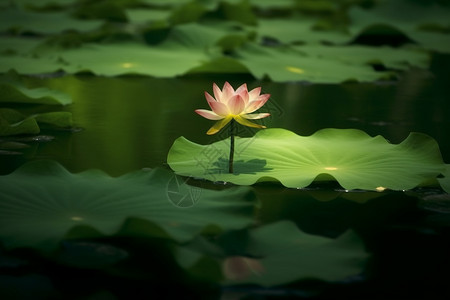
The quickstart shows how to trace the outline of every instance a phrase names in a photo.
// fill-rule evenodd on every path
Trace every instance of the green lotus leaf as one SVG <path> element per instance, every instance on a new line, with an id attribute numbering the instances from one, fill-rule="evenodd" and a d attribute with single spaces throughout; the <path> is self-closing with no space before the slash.
<path id="1" fill-rule="evenodd" d="M 289 48 L 273 48 L 263 47 L 253 44 L 249 44 L 238 51 L 236 59 L 243 65 L 247 67 L 256 78 L 260 79 L 266 76 L 270 77 L 273 81 L 310 81 L 318 83 L 338 83 L 350 80 L 367 81 L 371 81 L 379 79 L 386 75 L 384 73 L 374 71 L 369 65 L 352 65 L 333 59 L 326 59 L 308 56 L 298 51 L 293 50 Z"/>
<path id="2" fill-rule="evenodd" d="M 14 70 L 21 74 L 33 74 L 52 73 L 60 70 L 66 65 L 58 61 L 58 57 L 50 58 L 46 56 L 37 56 L 29 54 L 24 55 L 19 55 L 9 56 L 11 55 L 4 56 L 0 56 L 0 72 L 6 72 Z"/>
<path id="3" fill-rule="evenodd" d="M 282 220 L 244 232 L 232 232 L 218 237 L 216 244 L 200 238 L 192 240 L 189 244 L 178 247 L 175 253 L 178 264 L 193 276 L 202 278 L 212 281 L 220 282 L 225 285 L 254 284 L 265 286 L 272 286 L 292 283 L 296 281 L 308 279 L 315 279 L 331 281 L 342 280 L 350 276 L 356 275 L 362 271 L 367 258 L 362 241 L 353 231 L 347 231 L 335 239 L 304 233 L 291 221 Z"/>
<path id="4" fill-rule="evenodd" d="M 129 8 L 125 12 L 129 21 L 129 22 L 137 24 L 148 23 L 163 20 L 167 20 L 170 15 L 170 10 L 145 9 L 139 8 L 141 9 L 133 9 Z"/>
<path id="5" fill-rule="evenodd" d="M 325 60 L 334 60 L 345 63 L 359 65 L 378 63 L 392 69 L 406 70 L 412 67 L 428 68 L 430 60 L 429 54 L 425 52 L 412 49 L 387 47 L 373 47 L 353 45 L 351 46 L 323 46 L 317 45 L 313 46 L 307 45 L 305 46 L 298 46 L 293 48 L 309 56 L 316 57 Z"/>
<path id="6" fill-rule="evenodd" d="M 329 281 L 341 280 L 359 274 L 363 270 L 365 262 L 368 256 L 365 252 L 363 241 L 354 233 L 349 231 L 335 239 L 312 235 L 301 232 L 293 222 L 287 221 L 281 221 L 261 227 L 249 232 L 249 238 L 247 252 L 252 258 L 236 257 L 225 259 L 224 264 L 225 276 L 229 278 L 227 284 L 241 284 L 245 283 L 258 284 L 264 286 L 273 286 L 281 284 L 285 284 L 304 279 L 317 279 Z"/>
<path id="7" fill-rule="evenodd" d="M 388 188 L 394 190 L 407 190 L 415 187 L 443 172 L 445 167 L 436 141 L 427 135 L 412 132 L 401 144 L 390 144 L 381 136 L 371 137 L 362 131 L 354 129 L 323 129 L 310 136 L 301 136 L 284 129 L 274 128 L 259 131 L 254 137 L 246 138 L 237 137 L 235 148 L 234 174 L 228 173 L 229 140 L 222 140 L 205 146 L 194 143 L 182 137 L 178 138 L 169 151 L 167 160 L 169 165 L 177 174 L 233 183 L 241 185 L 249 185 L 262 181 L 280 181 L 284 186 L 294 188 L 304 188 L 315 180 L 326 180 L 335 179 L 345 189 L 354 189 L 377 190 Z"/>
<path id="8" fill-rule="evenodd" d="M 139 43 L 126 43 L 102 45 L 98 44 L 87 44 L 77 49 L 70 49 L 62 52 L 48 49 L 46 57 L 53 57 L 53 61 L 61 60 L 66 63 L 59 67 L 70 73 L 90 71 L 98 75 L 140 74 L 161 77 L 171 77 L 184 74 L 190 70 L 208 63 L 212 58 L 212 54 L 217 53 L 215 43 L 228 34 L 226 30 L 217 29 L 195 24 L 187 24 L 174 27 L 167 38 L 155 47 Z"/>
<path id="9" fill-rule="evenodd" d="M 292 9 L 293 3 L 291 0 L 280 0 L 276 1 L 270 0 L 249 0 L 250 4 L 254 7 L 261 9 L 275 9 L 280 10 L 282 9 L 290 11 Z"/>
<path id="10" fill-rule="evenodd" d="M 72 112 L 49 112 L 45 113 L 37 114 L 33 116 L 32 116 L 38 123 L 39 124 L 44 124 L 58 127 L 65 128 L 73 126 L 72 116 Z"/>
<path id="11" fill-rule="evenodd" d="M 30 0 L 13 0 L 9 2 L 13 2 L 16 6 L 29 7 L 43 7 L 50 6 L 54 8 L 56 6 L 61 6 L 61 7 L 73 4 L 78 0 L 44 0 L 40 1 Z"/>
<path id="12" fill-rule="evenodd" d="M 277 19 L 259 19 L 258 24 L 257 31 L 260 38 L 266 37 L 267 38 L 275 39 L 283 43 L 294 43 L 299 42 L 311 44 L 315 44 L 323 42 L 344 43 L 350 40 L 351 36 L 345 33 L 336 31 L 320 31 L 313 28 L 317 21 L 318 20 L 308 17 L 301 17 L 303 18 Z"/>
<path id="13" fill-rule="evenodd" d="M 10 55 L 25 54 L 29 52 L 29 51 L 33 49 L 43 41 L 43 38 L 20 37 L 14 37 L 2 36 L 0 41 L 0 54 L 6 55 L 6 60 Z"/>
<path id="14" fill-rule="evenodd" d="M 68 66 L 64 67 L 65 70 L 71 73 L 86 71 L 91 71 L 98 75 L 103 75 L 112 76 L 124 74 L 134 74 L 149 75 L 159 77 L 171 77 L 180 75 L 186 72 L 190 69 L 198 66 L 208 59 L 206 55 L 198 50 L 185 47 L 180 47 L 174 48 L 167 46 L 157 47 L 150 47 L 142 44 L 134 43 L 122 43 L 111 45 L 102 45 L 88 44 L 79 49 L 69 50 L 62 54 L 65 61 L 69 62 Z"/>
<path id="15" fill-rule="evenodd" d="M 25 134 L 36 134 L 40 132 L 40 129 L 35 119 L 31 118 L 27 118 L 23 115 L 17 111 L 12 109 L 0 108 L 0 136 L 5 136 Z"/>
<path id="16" fill-rule="evenodd" d="M 79 227 L 89 227 L 94 230 L 81 230 L 82 234 L 71 234 L 79 238 L 83 237 L 83 232 L 97 231 L 103 234 L 111 235 L 117 233 L 124 225 L 127 229 L 123 232 L 130 232 L 130 228 L 134 228 L 133 234 L 156 235 L 162 230 L 169 236 L 178 241 L 187 241 L 211 225 L 216 226 L 217 230 L 239 229 L 253 223 L 254 195 L 246 188 L 238 188 L 221 191 L 208 190 L 187 185 L 172 173 L 166 170 L 138 171 L 115 178 L 95 170 L 90 170 L 76 174 L 72 174 L 56 162 L 48 161 L 36 161 L 24 165 L 9 175 L 0 176 L 0 240 L 7 248 L 26 246 L 35 247 L 44 250 L 52 250 L 69 231 Z"/>
<path id="17" fill-rule="evenodd" d="M 450 10 L 447 6 L 440 6 L 434 3 L 422 3 L 403 0 L 396 1 L 383 1 L 378 5 L 371 9 L 363 9 L 359 7 L 352 7 L 349 11 L 349 16 L 351 20 L 351 25 L 348 30 L 354 35 L 360 33 L 366 28 L 373 25 L 386 25 L 399 30 L 404 33 L 410 38 L 424 47 L 428 49 L 450 53 L 450 39 L 449 35 L 435 32 L 428 32 L 422 28 L 432 25 L 444 27 L 448 26 L 448 18 Z"/>
<path id="18" fill-rule="evenodd" d="M 447 164 L 446 167 L 445 171 L 443 173 L 444 177 L 442 178 L 438 178 L 438 180 L 442 188 L 448 193 L 450 193 L 450 164 Z"/>
<path id="19" fill-rule="evenodd" d="M 29 88 L 24 85 L 20 79 L 15 76 L 10 76 L 6 75 L 4 76 L 0 76 L 0 103 L 18 103 L 39 104 L 56 105 L 54 104 L 65 105 L 70 104 L 72 101 L 71 97 L 67 94 L 63 92 L 55 90 L 50 89 L 45 87 L 35 88 Z"/>
<path id="20" fill-rule="evenodd" d="M 90 31 L 99 27 L 104 22 L 89 20 L 78 20 L 71 17 L 66 13 L 53 12 L 51 13 L 38 13 L 15 9 L 11 8 L 12 9 L 4 9 L 0 10 L 0 31 L 12 30 L 18 32 L 23 32 L 25 31 L 46 34 L 53 34 L 61 32 L 65 30 Z"/>

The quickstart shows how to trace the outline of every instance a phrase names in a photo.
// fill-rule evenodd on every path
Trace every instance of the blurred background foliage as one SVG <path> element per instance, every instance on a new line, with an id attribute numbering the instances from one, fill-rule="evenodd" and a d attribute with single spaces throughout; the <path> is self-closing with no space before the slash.
<path id="1" fill-rule="evenodd" d="M 158 77 L 169 77 L 203 73 L 248 73 L 258 79 L 266 78 L 276 81 L 300 81 L 323 82 L 366 81 L 397 78 L 401 72 L 413 68 L 428 68 L 433 53 L 450 53 L 449 1 L 379 0 L 286 0 L 280 1 L 222 0 L 167 1 L 149 0 L 116 0 L 112 1 L 74 0 L 49 1 L 11 0 L 0 3 L 0 71 L 5 72 L 13 69 L 20 73 L 29 74 L 62 72 L 71 73 L 89 72 L 99 75 L 137 74 Z"/>

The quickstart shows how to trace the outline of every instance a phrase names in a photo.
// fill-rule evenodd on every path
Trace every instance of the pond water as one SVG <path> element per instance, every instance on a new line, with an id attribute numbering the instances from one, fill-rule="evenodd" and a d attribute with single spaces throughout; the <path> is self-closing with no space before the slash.
<path id="1" fill-rule="evenodd" d="M 327 84 L 277 83 L 256 81 L 244 76 L 229 78 L 215 76 L 178 79 L 154 79 L 143 77 L 124 77 L 114 78 L 87 76 L 68 76 L 60 78 L 30 79 L 28 84 L 36 87 L 45 86 L 66 92 L 72 96 L 73 103 L 64 109 L 72 112 L 75 124 L 81 131 L 75 132 L 50 132 L 56 139 L 50 143 L 40 143 L 25 152 L 25 156 L 13 157 L 1 157 L 2 173 L 10 172 L 25 161 L 33 159 L 51 158 L 60 162 L 70 170 L 77 172 L 91 168 L 98 168 L 114 176 L 146 167 L 160 167 L 165 165 L 168 151 L 174 140 L 181 135 L 200 144 L 208 144 L 227 137 L 227 131 L 211 136 L 204 134 L 213 123 L 193 113 L 196 108 L 206 108 L 207 104 L 203 95 L 205 90 L 212 94 L 212 83 L 216 82 L 221 86 L 227 79 L 234 87 L 246 82 L 250 88 L 262 86 L 263 92 L 272 94 L 269 102 L 262 110 L 271 112 L 271 117 L 262 121 L 268 128 L 281 127 L 304 136 L 310 135 L 322 128 L 355 128 L 363 130 L 372 136 L 381 135 L 392 143 L 400 143 L 412 132 L 420 132 L 430 135 L 438 142 L 445 162 L 450 160 L 450 143 L 447 137 L 450 126 L 448 102 L 449 88 L 446 76 L 437 76 L 428 71 L 414 70 L 406 74 L 399 82 Z M 251 136 L 257 131 L 245 128 L 240 131 L 241 136 Z M 35 107 L 21 106 L 21 110 L 35 112 Z M 44 110 L 49 108 L 39 107 Z"/>
<path id="2" fill-rule="evenodd" d="M 169 169 L 166 162 L 167 154 L 174 140 L 181 135 L 200 144 L 212 143 L 227 135 L 207 136 L 206 132 L 213 123 L 193 113 L 195 109 L 207 107 L 203 94 L 205 90 L 211 93 L 213 81 L 221 86 L 227 79 L 234 87 L 246 81 L 250 88 L 260 86 L 264 92 L 272 95 L 265 108 L 272 116 L 264 121 L 266 126 L 272 128 L 279 127 L 293 131 L 300 135 L 310 135 L 322 128 L 355 128 L 363 130 L 372 136 L 381 135 L 393 143 L 400 143 L 413 131 L 428 134 L 438 142 L 444 161 L 450 162 L 450 119 L 448 76 L 445 72 L 449 64 L 448 58 L 436 58 L 431 71 L 411 70 L 397 82 L 325 84 L 291 83 L 276 83 L 268 81 L 257 81 L 246 76 L 203 76 L 172 79 L 162 79 L 132 76 L 111 78 L 86 75 L 55 77 L 34 77 L 26 79 L 28 84 L 35 87 L 45 86 L 69 93 L 74 103 L 63 109 L 72 112 L 77 131 L 43 131 L 55 137 L 54 141 L 33 143 L 31 148 L 23 150 L 23 155 L 0 156 L 1 174 L 8 174 L 24 163 L 32 160 L 47 159 L 56 160 L 73 173 L 91 169 L 99 169 L 113 176 L 119 176 L 135 170 L 159 167 Z M 307 299 L 320 295 L 324 299 L 333 295 L 356 296 L 363 290 L 367 300 L 387 295 L 400 299 L 426 292 L 430 298 L 450 295 L 442 292 L 447 281 L 434 275 L 450 266 L 448 255 L 449 247 L 446 241 L 449 237 L 448 198 L 439 189 L 421 188 L 406 192 L 384 192 L 345 191 L 335 183 L 314 184 L 303 190 L 288 189 L 275 184 L 257 184 L 253 189 L 261 203 L 256 216 L 257 225 L 266 224 L 281 220 L 292 220 L 303 232 L 335 238 L 351 228 L 360 235 L 372 256 L 367 267 L 371 272 L 371 279 L 360 276 L 333 283 L 306 281 L 292 289 L 262 289 L 255 287 L 237 287 L 223 289 L 222 293 L 231 297 L 239 294 L 286 297 L 294 295 Z M 225 189 L 229 187 L 189 179 L 190 184 L 213 189 Z M 50 108 L 20 105 L 22 111 L 35 112 Z M 255 131 L 245 129 L 240 133 L 244 136 L 252 135 Z"/>

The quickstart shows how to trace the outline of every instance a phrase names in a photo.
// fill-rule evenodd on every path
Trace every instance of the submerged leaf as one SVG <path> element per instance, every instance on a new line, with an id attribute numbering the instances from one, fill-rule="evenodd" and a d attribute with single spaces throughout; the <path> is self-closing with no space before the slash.
<path id="1" fill-rule="evenodd" d="M 307 187 L 313 180 L 326 180 L 335 179 L 343 188 L 350 189 L 382 190 L 386 189 L 401 190 L 411 189 L 440 174 L 445 167 L 436 141 L 428 136 L 420 133 L 411 133 L 406 140 L 397 145 L 390 144 L 381 136 L 371 137 L 362 131 L 354 129 L 323 129 L 308 137 L 300 136 L 288 130 L 275 128 L 260 131 L 252 138 L 236 138 L 235 152 L 234 174 L 228 174 L 229 140 L 224 140 L 203 146 L 193 143 L 182 137 L 176 140 L 169 152 L 167 162 L 177 174 L 204 178 L 214 181 L 223 181 L 243 185 L 249 185 L 261 181 L 279 181 L 287 187 L 296 188 Z"/>
<path id="2" fill-rule="evenodd" d="M 232 257 L 224 260 L 224 273 L 229 279 L 228 283 L 239 284 L 246 283 L 259 284 L 265 286 L 271 286 L 289 283 L 303 279 L 318 279 L 330 281 L 341 280 L 361 272 L 364 266 L 365 259 L 367 258 L 362 241 L 352 232 L 348 232 L 337 238 L 333 239 L 307 234 L 300 231 L 292 221 L 281 221 L 250 231 L 247 252 L 253 257 Z"/>
<path id="3" fill-rule="evenodd" d="M 91 170 L 76 174 L 71 173 L 55 162 L 49 161 L 39 161 L 26 164 L 11 174 L 0 177 L 0 241 L 8 248 L 26 246 L 47 250 L 51 250 L 67 235 L 70 230 L 80 226 L 88 226 L 103 234 L 112 235 L 123 229 L 124 234 L 130 234 L 130 229 L 134 229 L 131 234 L 171 237 L 179 241 L 186 241 L 202 231 L 209 225 L 214 225 L 220 230 L 239 229 L 252 223 L 254 196 L 245 188 L 229 189 L 225 191 L 213 191 L 187 185 L 172 173 L 161 169 L 156 169 L 149 172 L 140 171 L 113 178 L 99 171 Z M 94 230 L 79 230 L 75 236 L 79 238 L 85 237 L 82 232 L 90 232 Z"/>

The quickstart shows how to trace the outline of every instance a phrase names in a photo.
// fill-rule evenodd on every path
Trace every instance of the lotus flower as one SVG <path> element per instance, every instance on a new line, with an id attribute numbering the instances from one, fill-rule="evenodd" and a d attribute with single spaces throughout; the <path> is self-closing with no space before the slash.
<path id="1" fill-rule="evenodd" d="M 266 103 L 270 96 L 270 94 L 264 94 L 260 95 L 261 91 L 261 87 L 255 88 L 249 92 L 245 83 L 238 87 L 235 91 L 231 85 L 226 81 L 222 90 L 214 83 L 213 86 L 214 98 L 209 93 L 205 92 L 206 99 L 212 111 L 201 109 L 194 110 L 195 112 L 204 117 L 211 120 L 219 120 L 208 130 L 207 134 L 211 135 L 216 133 L 220 130 L 233 119 L 243 125 L 256 128 L 266 128 L 265 126 L 251 122 L 248 120 L 260 119 L 269 116 L 269 113 L 260 113 L 252 114 Z"/>

